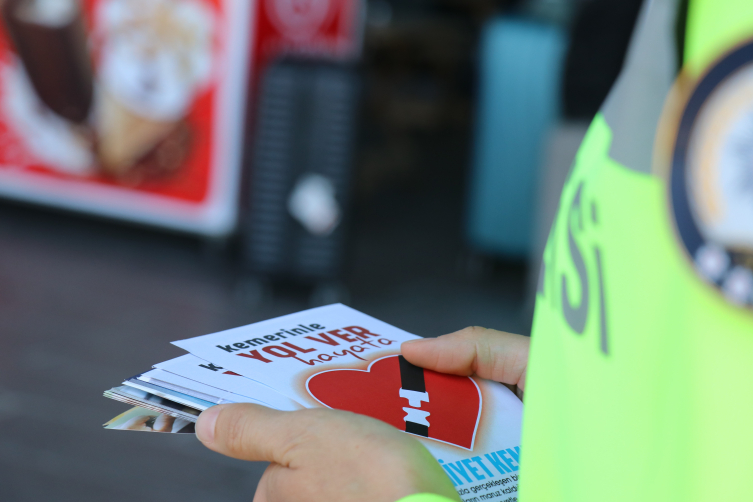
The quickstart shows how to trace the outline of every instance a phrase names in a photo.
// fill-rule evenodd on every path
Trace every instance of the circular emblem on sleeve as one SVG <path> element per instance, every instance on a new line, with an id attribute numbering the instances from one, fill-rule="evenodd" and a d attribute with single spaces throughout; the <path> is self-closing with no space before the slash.
<path id="1" fill-rule="evenodd" d="M 735 49 L 716 62 L 691 90 L 678 119 L 674 146 L 669 157 L 669 194 L 677 233 L 689 256 L 697 273 L 707 282 L 715 287 L 732 303 L 753 309 L 753 41 Z"/>

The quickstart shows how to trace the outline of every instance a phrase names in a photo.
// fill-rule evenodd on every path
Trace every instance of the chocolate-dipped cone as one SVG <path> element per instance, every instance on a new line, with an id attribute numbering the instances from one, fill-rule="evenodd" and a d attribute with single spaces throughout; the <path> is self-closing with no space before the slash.
<path id="1" fill-rule="evenodd" d="M 41 0 L 4 0 L 2 4 L 2 18 L 19 56 L 41 101 L 57 114 L 74 123 L 85 123 L 89 117 L 93 99 L 93 75 L 82 11 L 78 0 L 69 0 L 52 2 Z"/>

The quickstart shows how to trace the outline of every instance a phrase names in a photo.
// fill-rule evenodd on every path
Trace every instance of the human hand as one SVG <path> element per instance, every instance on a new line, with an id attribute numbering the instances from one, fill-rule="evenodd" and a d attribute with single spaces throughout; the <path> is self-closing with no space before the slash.
<path id="1" fill-rule="evenodd" d="M 524 390 L 530 342 L 529 337 L 478 327 L 469 327 L 457 332 L 435 338 L 420 339 L 402 343 L 402 353 L 406 360 L 417 366 L 443 373 L 467 376 L 476 375 L 482 378 L 499 382 L 517 388 L 520 397 Z"/>
<path id="2" fill-rule="evenodd" d="M 201 414 L 196 425 L 197 436 L 204 445 L 219 453 L 243 460 L 272 462 L 261 478 L 253 502 L 269 502 L 299 500 L 330 502 L 358 500 L 380 502 L 394 502 L 409 495 L 419 493 L 433 493 L 459 501 L 457 492 L 439 464 L 417 440 L 385 423 L 365 416 L 337 410 L 314 409 L 291 412 L 282 412 L 251 404 L 216 405 Z"/>

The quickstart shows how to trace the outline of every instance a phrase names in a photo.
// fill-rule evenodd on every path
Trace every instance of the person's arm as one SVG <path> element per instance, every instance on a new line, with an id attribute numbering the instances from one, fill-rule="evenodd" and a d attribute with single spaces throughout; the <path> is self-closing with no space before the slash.
<path id="1" fill-rule="evenodd" d="M 308 500 L 314 502 L 361 501 L 388 502 L 443 502 L 460 500 L 450 480 L 428 451 L 414 438 L 381 421 L 347 412 L 321 409 L 282 412 L 251 404 L 234 404 L 211 407 L 200 415 L 196 427 L 197 436 L 206 447 L 225 455 L 244 460 L 271 462 L 258 486 L 253 502 L 268 502 L 294 500 Z"/>

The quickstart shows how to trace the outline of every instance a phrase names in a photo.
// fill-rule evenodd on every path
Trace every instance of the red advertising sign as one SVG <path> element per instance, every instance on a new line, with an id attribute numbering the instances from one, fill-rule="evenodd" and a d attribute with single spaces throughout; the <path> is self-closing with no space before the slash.
<path id="1" fill-rule="evenodd" d="M 2 3 L 2 24 L 0 28 L 0 196 L 46 204 L 211 236 L 223 236 L 233 231 L 236 225 L 246 106 L 250 84 L 272 58 L 291 52 L 340 57 L 352 56 L 358 46 L 355 2 L 350 0 L 47 0 L 7 0 Z"/>

